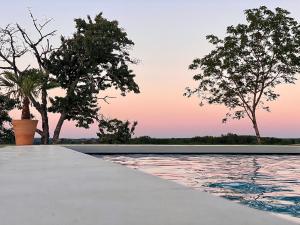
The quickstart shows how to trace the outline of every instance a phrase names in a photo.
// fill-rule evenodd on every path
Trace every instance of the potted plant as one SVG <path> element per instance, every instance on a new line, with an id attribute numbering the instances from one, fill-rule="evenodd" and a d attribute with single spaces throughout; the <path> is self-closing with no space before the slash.
<path id="1" fill-rule="evenodd" d="M 12 122 L 15 135 L 16 145 L 29 145 L 33 144 L 34 136 L 38 121 L 36 120 L 32 120 L 32 116 L 30 112 L 30 97 L 37 97 L 40 91 L 41 85 L 41 75 L 39 71 L 35 69 L 28 69 L 19 74 L 14 73 L 5 71 L 0 78 L 0 87 L 4 88 L 6 96 L 11 96 L 16 99 L 20 101 L 19 107 L 22 111 L 20 120 L 13 120 Z"/>

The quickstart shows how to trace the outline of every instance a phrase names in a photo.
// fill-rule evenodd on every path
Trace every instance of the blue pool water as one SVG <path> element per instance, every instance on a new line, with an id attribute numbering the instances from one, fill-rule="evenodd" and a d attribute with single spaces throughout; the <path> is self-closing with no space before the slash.
<path id="1" fill-rule="evenodd" d="M 104 156 L 104 159 L 114 162 L 158 176 L 162 178 L 174 181 L 192 188 L 208 192 L 249 206 L 257 209 L 271 212 L 291 218 L 296 222 L 300 222 L 300 156 L 294 155 L 120 155 L 118 156 Z"/>

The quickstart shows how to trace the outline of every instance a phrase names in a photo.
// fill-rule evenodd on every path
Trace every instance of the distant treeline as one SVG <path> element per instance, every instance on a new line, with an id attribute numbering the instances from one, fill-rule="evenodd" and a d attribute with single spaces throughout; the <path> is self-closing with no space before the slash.
<path id="1" fill-rule="evenodd" d="M 210 144 L 214 145 L 223 144 L 249 144 L 253 145 L 257 144 L 256 136 L 240 135 L 235 135 L 229 134 L 231 135 L 223 135 L 218 137 L 210 136 L 197 137 L 187 138 L 153 138 L 145 136 L 131 139 L 130 144 L 164 144 L 185 145 L 193 145 Z M 296 144 L 300 144 L 300 138 L 295 139 L 289 138 L 285 139 L 281 138 L 267 137 L 262 137 L 262 144 L 271 145 L 283 145 Z"/>
<path id="2" fill-rule="evenodd" d="M 154 138 L 147 136 L 143 136 L 130 139 L 128 143 L 121 143 L 124 144 L 143 144 L 174 145 L 193 145 L 210 144 L 214 145 L 229 144 L 248 144 L 253 145 L 257 144 L 255 136 L 247 135 L 240 135 L 234 134 L 228 133 L 230 134 L 222 135 L 217 137 L 211 136 L 206 136 L 200 137 L 200 136 L 189 138 Z M 300 144 L 300 138 L 282 138 L 266 137 L 262 137 L 262 144 L 269 145 L 283 145 Z M 81 139 L 67 139 L 63 138 L 60 140 L 60 144 L 111 144 L 109 143 L 100 143 L 99 138 Z M 39 139 L 36 139 L 34 143 L 39 144 Z"/>

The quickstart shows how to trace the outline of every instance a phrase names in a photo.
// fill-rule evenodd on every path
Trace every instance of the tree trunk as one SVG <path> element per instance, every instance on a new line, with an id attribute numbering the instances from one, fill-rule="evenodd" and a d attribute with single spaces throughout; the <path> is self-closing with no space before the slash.
<path id="1" fill-rule="evenodd" d="M 44 144 L 49 144 L 49 137 L 50 139 L 49 130 L 49 125 L 47 111 L 43 111 L 41 114 L 42 122 L 42 128 L 41 143 Z"/>
<path id="2" fill-rule="evenodd" d="M 30 98 L 30 99 L 33 105 L 40 114 L 41 115 L 42 123 L 42 130 L 38 130 L 36 131 L 41 137 L 41 143 L 44 144 L 49 144 L 49 124 L 48 120 L 47 103 L 47 94 L 45 89 L 42 93 L 42 104 L 41 104 L 35 100 L 31 95 Z"/>
<path id="3" fill-rule="evenodd" d="M 54 144 L 58 144 L 59 140 L 59 137 L 61 129 L 65 119 L 65 113 L 61 113 L 61 115 L 58 121 L 55 129 L 54 132 L 52 140 L 53 145 Z"/>
<path id="4" fill-rule="evenodd" d="M 30 114 L 30 101 L 28 97 L 26 97 L 28 96 L 24 97 L 22 104 L 22 112 L 21 119 L 30 119 L 31 115 Z"/>
<path id="5" fill-rule="evenodd" d="M 47 104 L 47 91 L 45 85 L 42 89 L 42 106 L 41 104 L 42 111 L 40 112 L 41 114 L 42 121 L 42 125 L 43 135 L 41 137 L 42 144 L 49 144 L 49 137 L 50 139 L 49 130 L 49 123 L 48 119 Z"/>
<path id="6" fill-rule="evenodd" d="M 257 142 L 259 144 L 261 144 L 261 138 L 257 123 L 256 116 L 255 114 L 254 114 L 252 122 L 253 122 L 253 127 L 255 131 Z"/>
<path id="7" fill-rule="evenodd" d="M 58 144 L 59 140 L 59 137 L 62 126 L 66 117 L 66 114 L 64 110 L 61 114 L 56 126 L 53 136 L 52 141 L 53 144 Z M 79 81 L 78 77 L 76 80 L 74 80 L 69 88 L 65 97 L 66 100 L 68 101 L 70 97 L 71 93 L 73 93 L 76 86 Z"/>

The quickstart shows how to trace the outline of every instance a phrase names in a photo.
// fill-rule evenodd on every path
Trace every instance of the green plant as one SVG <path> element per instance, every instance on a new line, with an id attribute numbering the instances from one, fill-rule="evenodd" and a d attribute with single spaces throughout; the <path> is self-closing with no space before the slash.
<path id="1" fill-rule="evenodd" d="M 16 103 L 16 101 L 7 97 L 8 96 L 0 95 L 0 146 L 1 148 L 1 144 L 13 143 L 14 141 L 14 137 L 13 132 L 10 125 L 11 123 L 11 118 L 8 113 L 11 110 L 15 107 Z"/>
<path id="2" fill-rule="evenodd" d="M 137 125 L 137 121 L 134 121 L 132 125 L 131 124 L 127 119 L 127 121 L 123 121 L 116 119 L 105 119 L 103 118 L 99 120 L 99 131 L 101 132 L 97 133 L 97 134 L 100 140 L 100 143 L 117 144 L 124 144 L 129 143 L 130 140 L 134 134 L 135 129 Z"/>
<path id="3" fill-rule="evenodd" d="M 39 94 L 41 86 L 41 74 L 39 70 L 33 69 L 29 69 L 24 71 L 19 75 L 11 72 L 5 71 L 1 74 L 0 79 L 0 86 L 4 91 L 7 96 L 21 101 L 21 106 L 22 112 L 21 119 L 31 119 L 30 108 L 30 97 L 37 98 Z"/>
<path id="4" fill-rule="evenodd" d="M 111 21 L 105 18 L 99 13 L 93 20 L 89 15 L 86 19 L 75 19 L 76 27 L 76 32 L 69 38 L 61 37 L 61 46 L 52 52 L 48 60 L 44 60 L 47 69 L 53 76 L 63 90 L 65 90 L 65 96 L 57 96 L 50 98 L 51 106 L 48 108 L 49 112 L 60 114 L 52 139 L 53 143 L 57 143 L 59 140 L 60 131 L 65 120 L 69 120 L 76 121 L 76 126 L 87 128 L 97 119 L 99 108 L 98 104 L 99 94 L 110 88 L 113 88 L 120 91 L 123 97 L 129 92 L 139 93 L 139 87 L 135 80 L 135 75 L 129 67 L 135 62 L 130 56 L 129 50 L 134 46 L 133 41 L 128 38 L 127 34 L 117 21 Z"/>
<path id="5" fill-rule="evenodd" d="M 41 129 L 36 129 L 36 131 L 41 137 L 41 143 L 45 144 L 49 144 L 50 133 L 49 132 L 49 121 L 48 116 L 49 112 L 59 114 L 59 118 L 55 126 L 52 142 L 56 144 L 59 140 L 60 132 L 65 120 L 71 120 L 76 122 L 76 126 L 87 128 L 96 121 L 99 109 L 98 101 L 101 99 L 105 101 L 110 97 L 99 97 L 99 93 L 103 93 L 107 89 L 112 88 L 120 90 L 122 96 L 124 96 L 129 92 L 139 93 L 139 88 L 135 80 L 135 75 L 129 66 L 137 62 L 130 56 L 130 50 L 134 45 L 133 41 L 128 38 L 127 34 L 117 21 L 111 21 L 103 17 L 100 12 L 93 20 L 89 15 L 87 19 L 75 18 L 75 30 L 74 34 L 68 37 L 61 37 L 61 43 L 57 46 L 53 47 L 51 39 L 56 34 L 56 30 L 49 31 L 47 26 L 51 19 L 40 21 L 29 10 L 29 14 L 32 20 L 33 29 L 26 29 L 18 23 L 8 25 L 3 28 L 0 27 L 0 74 L 4 71 L 9 71 L 14 74 L 17 79 L 24 69 L 18 62 L 27 57 L 28 53 L 33 53 L 32 63 L 36 65 L 42 75 L 40 80 L 41 84 L 38 89 L 40 93 L 39 98 L 35 98 L 32 94 L 29 97 L 30 102 L 40 115 L 41 121 Z M 65 96 L 51 96 L 48 90 L 52 86 L 59 87 L 65 91 Z M 26 96 L 23 100 L 25 106 L 30 104 Z M 34 33 L 27 31 L 32 30 Z"/>
<path id="6" fill-rule="evenodd" d="M 197 93 L 201 99 L 209 104 L 223 104 L 230 110 L 222 122 L 226 122 L 228 118 L 237 119 L 248 117 L 251 121 L 257 138 L 257 142 L 262 143 L 257 121 L 257 109 L 263 109 L 269 111 L 268 102 L 276 100 L 279 96 L 275 88 L 278 84 L 292 84 L 296 81 L 296 76 L 300 71 L 300 26 L 298 22 L 289 16 L 289 12 L 281 8 L 277 8 L 273 12 L 263 5 L 260 8 L 245 10 L 246 19 L 246 23 L 227 27 L 227 32 L 224 38 L 219 38 L 213 35 L 207 35 L 208 41 L 215 47 L 210 53 L 202 58 L 195 59 L 189 68 L 193 70 L 201 69 L 200 73 L 194 75 L 193 79 L 198 82 L 196 89 L 187 88 L 185 95 L 190 96 Z"/>

